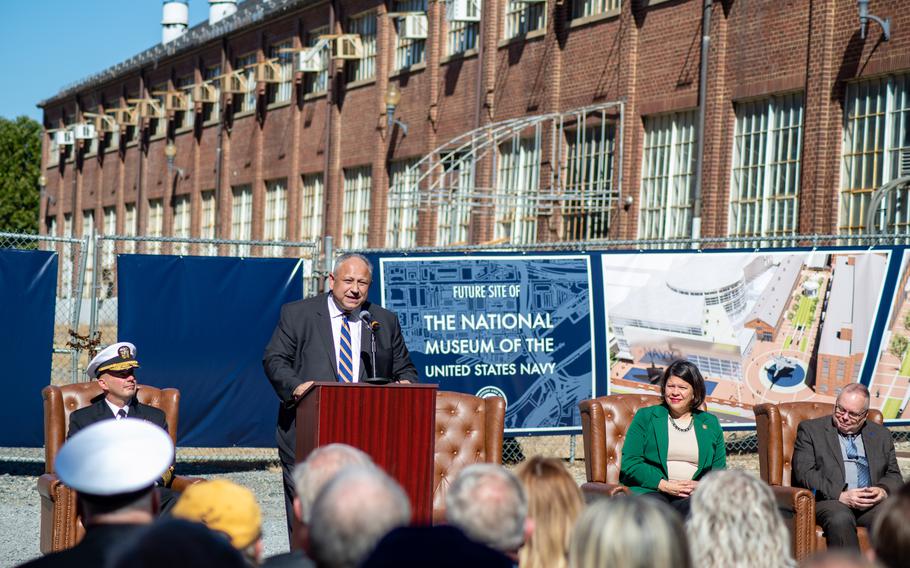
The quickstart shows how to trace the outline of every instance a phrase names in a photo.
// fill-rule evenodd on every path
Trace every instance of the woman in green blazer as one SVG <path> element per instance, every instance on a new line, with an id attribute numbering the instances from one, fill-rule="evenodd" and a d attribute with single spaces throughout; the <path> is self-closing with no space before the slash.
<path id="1" fill-rule="evenodd" d="M 689 507 L 689 498 L 703 476 L 713 470 L 726 469 L 726 459 L 724 437 L 718 419 L 710 413 L 700 410 L 706 395 L 705 382 L 697 367 L 687 360 L 676 360 L 667 367 L 660 378 L 662 404 L 643 408 L 636 413 L 628 430 L 622 450 L 620 481 L 634 493 L 656 498 L 668 503 L 685 515 Z"/>

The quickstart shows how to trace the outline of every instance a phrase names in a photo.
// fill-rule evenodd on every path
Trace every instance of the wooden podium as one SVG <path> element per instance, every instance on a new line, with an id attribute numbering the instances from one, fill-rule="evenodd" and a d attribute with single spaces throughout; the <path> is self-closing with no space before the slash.
<path id="1" fill-rule="evenodd" d="M 297 406 L 296 429 L 296 462 L 303 461 L 315 448 L 332 443 L 343 443 L 359 448 L 371 456 L 373 460 L 400 484 L 410 499 L 415 523 L 430 525 L 432 520 L 432 493 L 434 464 L 436 385 L 412 384 L 394 384 L 378 386 L 361 383 L 342 383 L 332 382 L 315 384 L 302 398 Z"/>

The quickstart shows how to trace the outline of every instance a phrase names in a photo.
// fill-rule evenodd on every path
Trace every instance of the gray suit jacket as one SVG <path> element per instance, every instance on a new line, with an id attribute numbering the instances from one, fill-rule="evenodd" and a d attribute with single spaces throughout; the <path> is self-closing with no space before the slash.
<path id="1" fill-rule="evenodd" d="M 337 356 L 333 338 L 326 293 L 311 298 L 286 304 L 282 307 L 279 322 L 264 353 L 263 362 L 265 372 L 281 402 L 279 409 L 277 436 L 279 449 L 289 454 L 288 458 L 293 459 L 296 439 L 295 427 L 296 411 L 292 394 L 297 386 L 307 381 L 337 381 Z M 417 371 L 410 359 L 396 314 L 366 301 L 362 308 L 368 310 L 380 325 L 376 333 L 376 376 L 397 380 L 417 381 Z M 373 375 L 370 352 L 370 331 L 364 323 L 362 326 L 359 381 Z"/>
<path id="2" fill-rule="evenodd" d="M 792 461 L 792 485 L 809 489 L 814 492 L 817 501 L 830 500 L 837 500 L 840 494 L 846 487 L 844 462 L 836 428 L 833 423 L 832 416 L 828 416 L 802 421 L 798 426 Z M 868 420 L 861 430 L 861 434 L 870 471 L 871 484 L 883 488 L 889 494 L 896 492 L 902 485 L 903 481 L 896 457 L 894 446 L 890 432 L 883 426 Z"/>

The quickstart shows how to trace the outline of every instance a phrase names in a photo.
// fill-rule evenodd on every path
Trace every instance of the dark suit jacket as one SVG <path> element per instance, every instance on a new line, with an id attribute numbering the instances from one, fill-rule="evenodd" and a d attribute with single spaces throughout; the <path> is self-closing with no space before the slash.
<path id="1" fill-rule="evenodd" d="M 657 492 L 659 483 L 662 479 L 668 479 L 667 460 L 669 443 L 668 428 L 669 409 L 662 404 L 643 408 L 637 411 L 628 429 L 622 450 L 620 481 L 635 493 Z M 716 417 L 706 411 L 694 410 L 693 415 L 695 434 L 698 447 L 698 467 L 692 479 L 698 480 L 710 471 L 725 469 L 726 465 L 725 443 L 722 429 Z"/>
<path id="2" fill-rule="evenodd" d="M 121 524 L 100 524 L 88 527 L 82 540 L 71 548 L 52 553 L 24 564 L 19 568 L 71 568 L 104 567 L 118 549 L 141 529 L 145 525 Z"/>
<path id="3" fill-rule="evenodd" d="M 332 332 L 327 294 L 320 294 L 311 298 L 282 305 L 279 322 L 264 352 L 263 361 L 265 372 L 280 400 L 277 435 L 279 450 L 289 453 L 286 458 L 293 459 L 296 439 L 295 425 L 296 411 L 292 394 L 297 386 L 307 381 L 337 381 L 337 356 Z M 376 376 L 397 380 L 417 381 L 417 373 L 404 342 L 397 316 L 377 305 L 365 302 L 362 308 L 369 311 L 380 326 L 376 331 Z M 362 323 L 359 380 L 372 376 L 370 330 Z"/>
<path id="4" fill-rule="evenodd" d="M 75 411 L 70 415 L 70 423 L 67 438 L 72 436 L 81 429 L 91 424 L 101 421 L 115 418 L 110 408 L 105 401 L 104 397 L 100 397 L 91 405 Z M 128 417 L 142 419 L 154 423 L 166 431 L 168 430 L 165 413 L 161 409 L 139 403 L 134 396 L 129 405 Z"/>
<path id="5" fill-rule="evenodd" d="M 830 500 L 837 500 L 846 486 L 843 456 L 836 429 L 832 417 L 828 416 L 799 422 L 792 461 L 792 485 L 809 489 L 814 492 L 817 501 Z M 890 432 L 879 424 L 867 421 L 861 430 L 861 434 L 869 466 L 871 483 L 883 488 L 889 495 L 900 489 L 903 481 L 896 458 L 895 449 Z"/>

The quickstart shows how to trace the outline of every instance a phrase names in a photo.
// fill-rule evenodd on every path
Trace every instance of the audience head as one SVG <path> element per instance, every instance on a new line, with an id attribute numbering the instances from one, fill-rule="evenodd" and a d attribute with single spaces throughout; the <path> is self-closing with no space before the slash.
<path id="1" fill-rule="evenodd" d="M 211 531 L 205 525 L 180 519 L 171 519 L 160 520 L 144 528 L 121 548 L 110 564 L 113 568 L 196 568 L 202 566 L 217 566 L 221 568 L 245 568 L 247 564 L 242 554 L 233 547 L 225 535 Z"/>
<path id="2" fill-rule="evenodd" d="M 255 565 L 260 562 L 262 553 L 261 528 L 261 511 L 254 495 L 250 490 L 226 479 L 214 479 L 193 484 L 184 491 L 171 512 L 174 517 L 204 524 L 210 529 L 225 534 L 234 548 L 240 551 L 248 561 Z"/>
<path id="3" fill-rule="evenodd" d="M 793 566 L 790 536 L 787 528 L 778 511 L 776 501 L 769 486 L 753 474 L 738 470 L 720 470 L 709 474 L 699 484 L 691 499 L 691 515 L 687 528 L 693 563 L 698 566 L 723 568 L 739 564 L 748 566 L 785 567 Z"/>
<path id="4" fill-rule="evenodd" d="M 522 463 L 516 472 L 526 491 L 528 502 L 528 514 L 534 523 L 533 531 L 519 554 L 520 565 L 524 568 L 558 568 L 566 566 L 568 546 L 572 528 L 584 505 L 582 494 L 576 482 L 561 461 L 557 459 L 534 456 Z"/>
<path id="5" fill-rule="evenodd" d="M 295 511 L 300 521 L 305 525 L 309 523 L 312 507 L 318 493 L 327 482 L 344 468 L 350 466 L 356 466 L 367 467 L 373 465 L 371 458 L 361 450 L 344 444 L 335 443 L 320 447 L 311 452 L 305 461 L 298 464 L 294 469 L 292 475 L 297 495 L 295 502 Z"/>
<path id="6" fill-rule="evenodd" d="M 677 359 L 668 365 L 661 376 L 659 384 L 662 400 L 673 409 L 674 405 L 673 397 L 677 394 L 677 388 L 685 390 L 686 394 L 680 402 L 681 410 L 687 412 L 701 407 L 706 397 L 706 390 L 704 378 L 696 365 L 684 359 Z M 668 383 L 672 394 L 668 399 Z"/>
<path id="7" fill-rule="evenodd" d="M 842 434 L 853 434 L 859 431 L 865 423 L 869 408 L 870 396 L 867 387 L 858 383 L 851 383 L 843 387 L 836 400 L 833 420 L 836 427 Z"/>
<path id="8" fill-rule="evenodd" d="M 573 531 L 569 552 L 569 568 L 599 568 L 604 566 L 622 568 L 689 568 L 693 566 L 690 557 L 685 532 L 679 514 L 655 499 L 638 496 L 621 496 L 594 501 L 581 515 Z"/>
<path id="9" fill-rule="evenodd" d="M 361 568 L 395 568 L 418 565 L 417 559 L 425 559 L 425 564 L 436 568 L 512 568 L 515 564 L 509 557 L 483 544 L 469 539 L 457 528 L 450 525 L 439 525 L 435 526 L 401 527 L 394 530 L 384 537 Z"/>
<path id="10" fill-rule="evenodd" d="M 804 560 L 800 564 L 800 568 L 876 568 L 876 565 L 864 558 L 859 552 L 834 549 L 828 549 L 828 550 L 815 554 Z"/>
<path id="11" fill-rule="evenodd" d="M 464 468 L 449 487 L 446 497 L 446 517 L 449 523 L 462 530 L 468 537 L 514 557 L 525 542 L 529 526 L 527 515 L 528 509 L 527 498 L 522 484 L 513 473 L 500 466 L 487 463 L 477 463 Z"/>
<path id="12" fill-rule="evenodd" d="M 352 466 L 344 469 L 326 484 L 316 497 L 312 507 L 309 534 L 309 553 L 320 568 L 355 568 L 365 560 L 384 536 L 394 528 L 410 524 L 411 511 L 408 499 L 398 484 L 378 468 Z"/>
<path id="13" fill-rule="evenodd" d="M 80 513 L 85 526 L 97 523 L 120 523 L 139 524 L 151 522 L 157 513 L 159 506 L 155 483 L 170 466 L 174 457 L 174 447 L 170 437 L 163 429 L 147 421 L 134 419 L 100 421 L 79 431 L 62 446 L 56 458 L 55 469 L 61 481 L 77 492 Z"/>
<path id="14" fill-rule="evenodd" d="M 874 523 L 871 533 L 875 559 L 886 568 L 895 568 L 905 566 L 910 558 L 910 484 L 905 484 L 897 493 L 885 502 Z"/>

